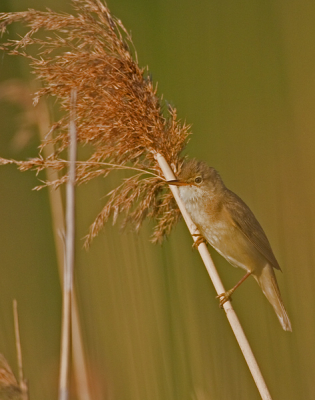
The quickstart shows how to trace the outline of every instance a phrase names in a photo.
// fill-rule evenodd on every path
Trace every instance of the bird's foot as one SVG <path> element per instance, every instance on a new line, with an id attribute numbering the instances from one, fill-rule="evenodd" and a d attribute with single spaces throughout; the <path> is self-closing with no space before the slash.
<path id="1" fill-rule="evenodd" d="M 197 238 L 194 243 L 193 242 L 192 248 L 196 248 L 197 249 L 200 244 L 203 243 L 207 243 L 206 239 L 201 235 L 199 234 L 192 234 L 192 236 L 197 237 Z"/>
<path id="2" fill-rule="evenodd" d="M 215 297 L 219 299 L 219 307 L 222 308 L 223 308 L 224 303 L 228 301 L 232 301 L 231 296 L 233 292 L 234 291 L 230 290 L 228 291 L 220 294 Z"/>

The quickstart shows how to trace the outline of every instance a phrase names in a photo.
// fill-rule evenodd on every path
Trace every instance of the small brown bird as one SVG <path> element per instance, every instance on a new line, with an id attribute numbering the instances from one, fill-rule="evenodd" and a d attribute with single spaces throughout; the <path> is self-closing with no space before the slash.
<path id="1" fill-rule="evenodd" d="M 268 240 L 261 226 L 247 205 L 235 194 L 226 187 L 217 171 L 203 162 L 199 162 L 194 159 L 184 163 L 178 180 L 167 181 L 171 184 L 179 187 L 180 196 L 184 203 L 188 212 L 204 238 L 233 266 L 243 268 L 247 274 L 229 291 L 220 295 L 221 305 L 228 299 L 235 290 L 248 276 L 252 275 L 256 280 L 267 298 L 273 307 L 284 330 L 292 331 L 291 324 L 283 304 L 273 268 L 281 270 L 272 250 Z"/>

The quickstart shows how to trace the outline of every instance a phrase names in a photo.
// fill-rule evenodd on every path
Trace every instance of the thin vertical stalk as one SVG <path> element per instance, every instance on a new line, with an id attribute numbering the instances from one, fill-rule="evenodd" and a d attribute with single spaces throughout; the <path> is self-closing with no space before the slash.
<path id="1" fill-rule="evenodd" d="M 69 389 L 68 385 L 69 377 L 69 369 L 71 345 L 70 346 L 71 318 L 71 300 L 73 289 L 73 274 L 74 266 L 75 244 L 75 195 L 76 163 L 77 143 L 75 119 L 76 89 L 71 89 L 70 110 L 69 135 L 70 142 L 69 149 L 69 158 L 68 179 L 66 189 L 66 219 L 65 264 L 64 271 L 63 294 L 62 322 L 61 343 L 60 369 L 59 386 L 59 400 L 67 400 L 69 395 Z"/>
<path id="2" fill-rule="evenodd" d="M 262 399 L 265 400 L 272 400 L 271 396 L 267 387 L 256 360 L 242 327 L 230 301 L 227 301 L 223 306 L 228 320 L 252 375 Z M 219 276 L 210 254 L 205 243 L 201 243 L 198 247 L 199 252 L 218 295 L 226 291 Z M 194 241 L 197 240 L 198 229 L 191 219 L 179 195 L 178 187 L 170 185 L 171 190 L 185 221 Z M 171 180 L 176 179 L 172 170 L 162 155 L 156 152 L 155 157 L 161 168 L 166 179 L 167 180 Z"/>
<path id="3" fill-rule="evenodd" d="M 73 287 L 71 299 L 71 329 L 72 351 L 73 373 L 76 384 L 76 393 L 78 400 L 93 400 L 88 381 L 88 375 L 82 335 L 81 331 L 80 320 L 75 289 Z M 64 232 L 65 228 L 65 221 L 64 212 L 61 195 L 61 189 L 58 187 L 57 189 L 49 188 L 49 195 L 53 229 L 60 278 L 62 286 L 63 282 L 64 250 L 64 243 L 60 237 L 60 232 Z M 35 109 L 41 138 L 44 142 L 50 122 L 47 105 L 44 101 L 40 101 Z M 46 171 L 48 181 L 53 181 L 59 179 L 58 171 L 48 167 Z M 54 152 L 54 145 L 49 143 L 42 149 L 46 159 Z"/>
<path id="4" fill-rule="evenodd" d="M 28 400 L 28 388 L 25 379 L 24 380 L 23 367 L 22 354 L 20 338 L 19 324 L 18 317 L 17 302 L 15 298 L 13 301 L 13 309 L 14 323 L 15 335 L 16 347 L 17 355 L 18 367 L 19 385 L 21 392 L 21 399 L 24 400 Z"/>

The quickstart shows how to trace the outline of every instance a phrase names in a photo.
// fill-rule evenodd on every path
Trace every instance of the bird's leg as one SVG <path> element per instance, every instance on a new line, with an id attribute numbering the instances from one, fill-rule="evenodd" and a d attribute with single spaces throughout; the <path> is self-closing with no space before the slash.
<path id="1" fill-rule="evenodd" d="M 219 306 L 221 308 L 223 308 L 223 305 L 226 301 L 231 300 L 230 297 L 235 290 L 251 275 L 251 272 L 247 272 L 242 278 L 233 288 L 228 291 L 217 296 L 216 297 L 217 299 L 218 297 L 220 301 Z"/>
<path id="2" fill-rule="evenodd" d="M 194 241 L 194 242 L 192 246 L 192 248 L 196 248 L 197 249 L 200 244 L 203 243 L 207 243 L 206 239 L 199 233 L 196 233 L 191 235 L 198 238 Z"/>

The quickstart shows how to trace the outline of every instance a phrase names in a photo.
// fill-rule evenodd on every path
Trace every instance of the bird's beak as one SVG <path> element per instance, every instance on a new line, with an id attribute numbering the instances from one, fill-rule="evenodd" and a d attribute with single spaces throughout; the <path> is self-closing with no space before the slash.
<path id="1" fill-rule="evenodd" d="M 167 184 L 178 186 L 185 186 L 190 184 L 187 183 L 182 181 L 176 180 L 170 180 L 166 182 L 169 183 Z"/>

